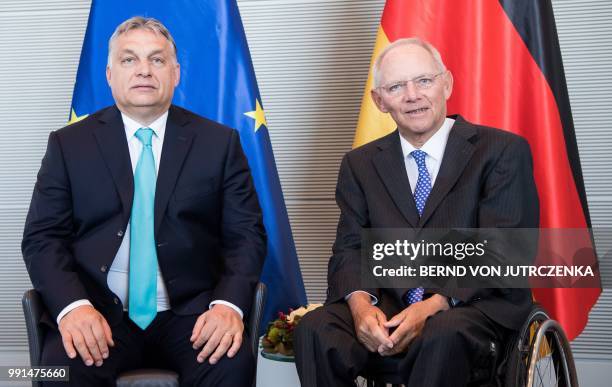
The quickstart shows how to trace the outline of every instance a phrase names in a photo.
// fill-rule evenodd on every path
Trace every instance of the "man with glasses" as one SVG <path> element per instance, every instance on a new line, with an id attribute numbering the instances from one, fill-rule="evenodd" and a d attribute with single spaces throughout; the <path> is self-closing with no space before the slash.
<path id="1" fill-rule="evenodd" d="M 530 148 L 524 138 L 499 130 L 469 123 L 460 116 L 446 117 L 448 100 L 453 89 L 453 78 L 435 47 L 417 38 L 397 40 L 381 53 L 374 65 L 374 88 L 371 95 L 378 108 L 391 115 L 399 130 L 345 154 L 340 168 L 336 196 L 341 213 L 328 271 L 328 297 L 325 306 L 308 314 L 301 320 L 296 333 L 296 363 L 302 386 L 353 386 L 355 377 L 374 360 L 392 356 L 400 357 L 397 370 L 407 386 L 466 386 L 471 370 L 488 353 L 490 342 L 501 342 L 522 324 L 531 307 L 531 293 L 525 289 L 422 289 L 365 288 L 361 280 L 361 231 L 368 228 L 538 228 L 539 204 L 533 176 Z"/>

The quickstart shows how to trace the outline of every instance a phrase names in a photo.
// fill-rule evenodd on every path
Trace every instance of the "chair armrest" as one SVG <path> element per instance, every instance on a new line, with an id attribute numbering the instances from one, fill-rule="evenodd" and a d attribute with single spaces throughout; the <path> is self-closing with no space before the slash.
<path id="1" fill-rule="evenodd" d="M 263 311 L 266 301 L 267 289 L 265 283 L 259 282 L 256 287 L 250 314 L 249 316 L 247 328 L 250 336 L 254 358 L 257 359 L 257 355 L 259 344 L 259 328 L 260 328 Z"/>
<path id="2" fill-rule="evenodd" d="M 36 366 L 40 365 L 44 335 L 40 323 L 41 317 L 44 312 L 44 306 L 41 297 L 33 288 L 25 292 L 22 299 L 22 304 L 25 320 L 27 332 L 31 366 Z"/>

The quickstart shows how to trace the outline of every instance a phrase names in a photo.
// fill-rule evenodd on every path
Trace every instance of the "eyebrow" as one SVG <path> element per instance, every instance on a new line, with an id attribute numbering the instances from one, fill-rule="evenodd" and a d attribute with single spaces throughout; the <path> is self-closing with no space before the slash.
<path id="1" fill-rule="evenodd" d="M 130 49 L 123 49 L 120 53 L 120 55 L 130 54 L 135 56 L 139 56 L 138 55 L 137 53 Z M 164 50 L 162 49 L 157 49 L 148 54 L 147 58 L 148 57 L 149 58 L 152 56 L 157 55 L 163 53 Z"/>
<path id="2" fill-rule="evenodd" d="M 386 85 L 397 83 L 405 81 L 411 81 L 420 78 L 425 77 L 429 77 L 437 74 L 435 73 L 423 73 L 421 74 L 409 79 L 399 79 L 393 80 L 385 84 Z"/>

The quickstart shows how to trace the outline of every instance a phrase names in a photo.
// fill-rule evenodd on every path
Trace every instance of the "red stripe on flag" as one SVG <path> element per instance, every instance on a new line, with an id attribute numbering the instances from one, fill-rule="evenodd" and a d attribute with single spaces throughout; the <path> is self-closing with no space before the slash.
<path id="1" fill-rule="evenodd" d="M 583 228 L 587 225 L 567 155 L 562 125 L 554 96 L 545 78 L 509 18 L 497 1 L 417 0 L 387 0 L 381 22 L 382 28 L 391 42 L 403 37 L 418 36 L 430 42 L 438 48 L 445 63 L 454 76 L 454 89 L 448 105 L 448 114 L 459 113 L 472 122 L 504 129 L 524 136 L 530 143 L 534 159 L 534 171 L 541 204 L 541 228 Z M 586 325 L 588 313 L 600 294 L 600 289 L 560 289 L 534 289 L 535 296 L 564 327 L 570 339 L 576 337 Z"/>

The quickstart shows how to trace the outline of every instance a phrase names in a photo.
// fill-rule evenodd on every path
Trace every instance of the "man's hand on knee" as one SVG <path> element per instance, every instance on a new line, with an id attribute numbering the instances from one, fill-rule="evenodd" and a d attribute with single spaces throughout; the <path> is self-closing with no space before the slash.
<path id="1" fill-rule="evenodd" d="M 390 340 L 388 330 L 384 325 L 387 321 L 385 314 L 377 307 L 371 304 L 370 297 L 366 294 L 353 294 L 347 301 L 353 317 L 357 340 L 361 343 L 371 352 L 376 352 L 379 347 L 383 346 L 389 348 L 393 348 L 393 342 Z"/>
<path id="2" fill-rule="evenodd" d="M 447 301 L 443 296 L 435 295 L 426 300 L 412 304 L 386 322 L 384 326 L 388 329 L 396 328 L 389 337 L 394 344 L 392 348 L 381 346 L 378 347 L 378 352 L 383 356 L 391 356 L 405 351 L 413 340 L 421 334 L 428 317 L 438 312 L 449 308 Z"/>
<path id="3" fill-rule="evenodd" d="M 227 306 L 220 304 L 216 304 L 211 309 L 199 316 L 193 329 L 190 340 L 193 344 L 193 349 L 198 349 L 205 346 L 197 356 L 197 361 L 201 363 L 209 358 L 209 364 L 215 364 L 226 354 L 230 359 L 237 353 L 242 343 L 244 325 L 240 316 L 235 310 Z"/>
<path id="4" fill-rule="evenodd" d="M 99 366 L 103 365 L 103 360 L 109 357 L 109 347 L 114 346 L 111 329 L 106 320 L 95 308 L 89 305 L 84 305 L 76 308 L 67 313 L 60 321 L 58 327 L 61 335 L 64 348 L 68 357 L 74 359 L 79 354 L 83 361 L 88 366 L 94 365 Z"/>

